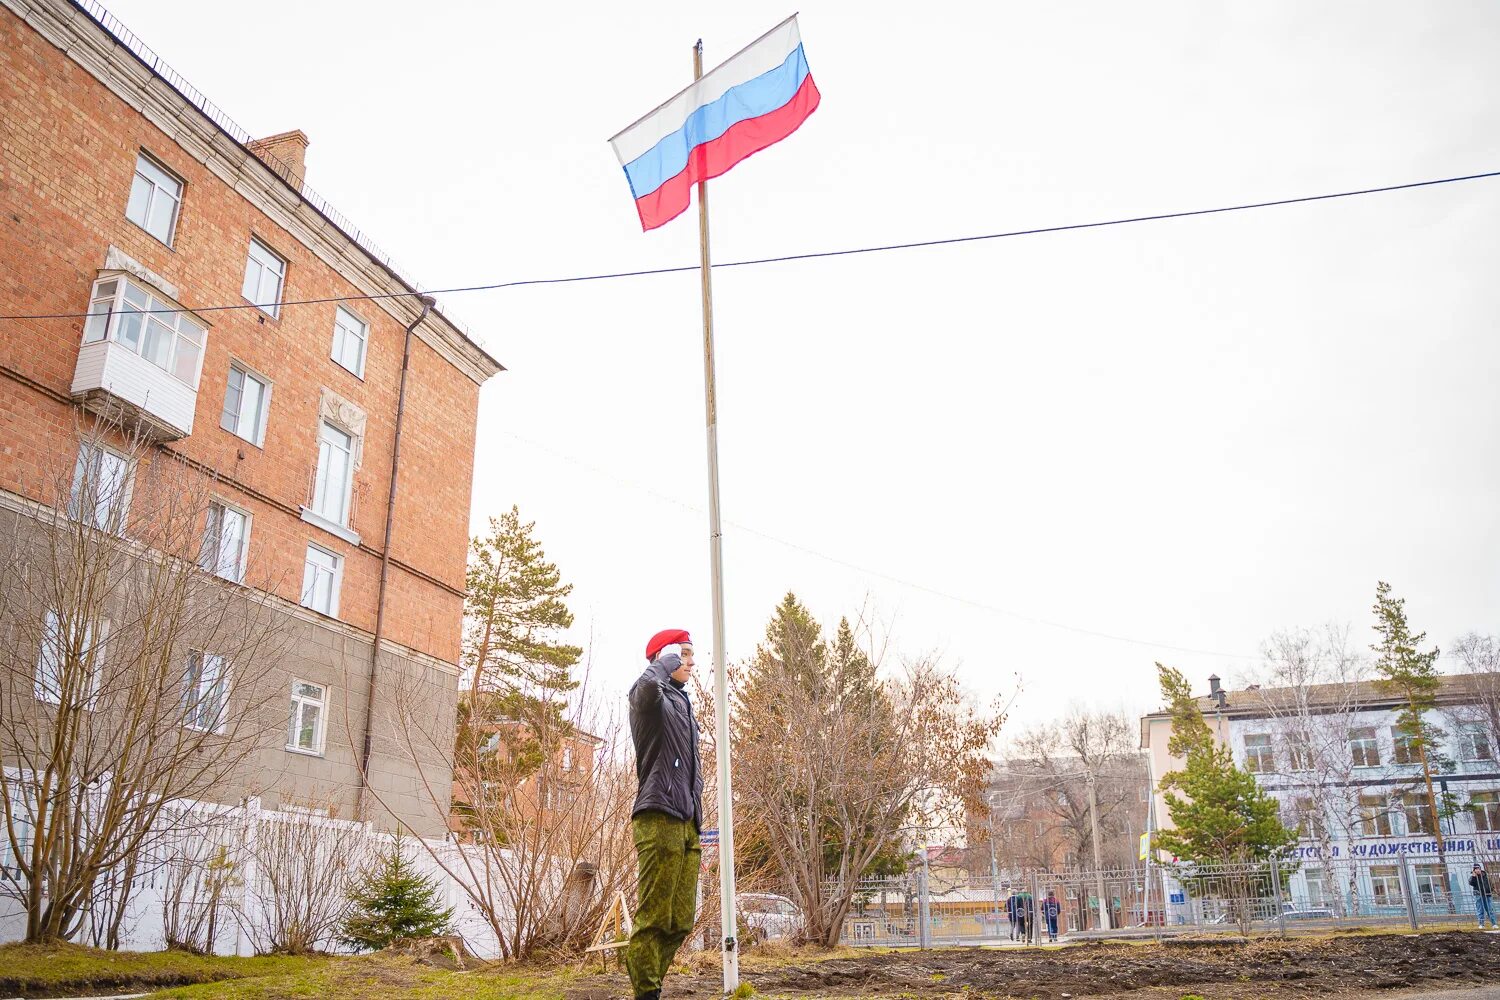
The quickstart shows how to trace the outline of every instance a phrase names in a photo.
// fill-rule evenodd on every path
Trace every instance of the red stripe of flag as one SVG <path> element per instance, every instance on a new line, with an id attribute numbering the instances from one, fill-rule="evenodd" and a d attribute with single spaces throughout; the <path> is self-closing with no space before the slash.
<path id="1" fill-rule="evenodd" d="M 722 175 L 742 160 L 784 139 L 797 129 L 818 106 L 820 94 L 809 73 L 791 101 L 772 112 L 737 123 L 716 139 L 700 145 L 690 152 L 687 165 L 682 172 L 666 180 L 654 191 L 636 200 L 643 230 L 648 231 L 669 222 L 690 207 L 690 190 L 696 184 Z"/>

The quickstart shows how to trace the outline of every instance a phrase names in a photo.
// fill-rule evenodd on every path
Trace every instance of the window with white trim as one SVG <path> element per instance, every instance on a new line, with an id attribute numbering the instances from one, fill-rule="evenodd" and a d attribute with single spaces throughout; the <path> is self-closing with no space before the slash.
<path id="1" fill-rule="evenodd" d="M 1371 767 L 1380 766 L 1381 762 L 1376 729 L 1372 727 L 1362 727 L 1351 730 L 1350 739 L 1351 760 L 1354 767 Z"/>
<path id="2" fill-rule="evenodd" d="M 1425 795 L 1414 793 L 1406 793 L 1402 798 L 1402 807 L 1406 823 L 1406 831 L 1409 835 L 1426 834 L 1435 836 L 1438 832 L 1437 819 L 1430 802 Z"/>
<path id="3" fill-rule="evenodd" d="M 321 421 L 319 432 L 319 457 L 314 487 L 311 509 L 328 520 L 342 526 L 347 526 L 351 498 L 355 449 L 355 437 L 326 421 Z"/>
<path id="4" fill-rule="evenodd" d="M 34 830 L 35 803 L 27 788 L 18 781 L 11 781 L 6 791 L 11 807 L 11 821 L 13 825 L 17 851 L 13 851 L 10 836 L 0 836 L 0 876 L 18 880 L 22 877 L 19 858 L 29 857 Z M 1 774 L 0 780 L 6 780 Z"/>
<path id="5" fill-rule="evenodd" d="M 337 617 L 342 560 L 340 556 L 314 544 L 308 544 L 306 555 L 301 605 L 332 617 Z"/>
<path id="6" fill-rule="evenodd" d="M 1398 868 L 1393 865 L 1379 865 L 1369 868 L 1373 900 L 1376 905 L 1401 905 L 1404 900 Z"/>
<path id="7" fill-rule="evenodd" d="M 236 583 L 243 582 L 251 521 L 251 517 L 248 513 L 215 499 L 209 504 L 200 562 L 204 570 Z"/>
<path id="8" fill-rule="evenodd" d="M 35 677 L 34 694 L 37 700 L 56 705 L 66 703 L 92 708 L 98 694 L 103 664 L 104 647 L 108 632 L 108 621 L 101 619 L 91 619 L 74 615 L 65 619 L 53 610 L 49 609 L 44 612 L 42 634 Z"/>
<path id="9" fill-rule="evenodd" d="M 325 686 L 294 679 L 291 690 L 291 707 L 287 746 L 288 750 L 312 754 L 322 754 L 324 749 L 324 736 L 327 708 L 327 690 Z"/>
<path id="10" fill-rule="evenodd" d="M 365 360 L 368 337 L 368 324 L 342 306 L 337 306 L 335 316 L 335 323 L 331 356 L 334 361 L 361 379 L 364 377 Z"/>
<path id="11" fill-rule="evenodd" d="M 138 155 L 126 212 L 127 218 L 167 245 L 172 245 L 183 189 L 182 182 L 143 153 Z"/>
<path id="12" fill-rule="evenodd" d="M 130 502 L 132 472 L 130 459 L 111 450 L 85 441 L 80 447 L 76 462 L 68 509 L 70 517 L 101 530 L 117 534 L 123 533 Z"/>
<path id="13" fill-rule="evenodd" d="M 1458 734 L 1460 759 L 1466 762 L 1490 762 L 1494 760 L 1494 749 L 1487 726 L 1481 723 L 1470 723 L 1460 726 Z"/>
<path id="14" fill-rule="evenodd" d="M 1420 763 L 1420 753 L 1416 737 L 1398 725 L 1391 729 L 1393 748 L 1392 763 L 1400 765 L 1410 765 Z"/>
<path id="15" fill-rule="evenodd" d="M 279 313 L 286 267 L 285 260 L 253 237 L 250 242 L 245 275 L 242 287 L 243 297 L 272 317 L 276 317 Z"/>
<path id="16" fill-rule="evenodd" d="M 232 362 L 227 375 L 225 400 L 221 418 L 221 427 L 259 447 L 263 445 L 271 392 L 271 383 L 239 364 Z"/>
<path id="17" fill-rule="evenodd" d="M 184 726 L 205 732 L 222 733 L 227 719 L 229 677 L 226 663 L 222 656 L 193 650 L 189 655 L 184 675 Z"/>
<path id="18" fill-rule="evenodd" d="M 1500 832 L 1500 793 L 1493 791 L 1475 792 L 1470 795 L 1468 806 L 1474 817 L 1476 832 Z"/>
<path id="19" fill-rule="evenodd" d="M 196 390 L 199 383 L 206 331 L 204 324 L 171 301 L 151 291 L 147 286 L 120 274 L 97 280 L 93 287 L 82 341 L 86 344 L 109 340 L 138 355 Z"/>
<path id="20" fill-rule="evenodd" d="M 1366 795 L 1359 798 L 1360 835 L 1367 837 L 1384 836 L 1388 837 L 1394 835 L 1393 811 L 1387 800 L 1379 795 Z"/>
<path id="21" fill-rule="evenodd" d="M 1267 773 L 1275 771 L 1274 751 L 1270 734 L 1246 734 L 1244 738 L 1246 757 L 1246 770 L 1252 773 Z"/>

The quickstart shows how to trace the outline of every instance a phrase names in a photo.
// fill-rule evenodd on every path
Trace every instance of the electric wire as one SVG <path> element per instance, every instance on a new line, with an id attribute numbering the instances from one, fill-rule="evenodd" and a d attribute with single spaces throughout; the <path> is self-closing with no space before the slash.
<path id="1" fill-rule="evenodd" d="M 1387 193 L 1500 177 L 1500 170 L 1397 184 L 1200 209 L 1186 210 L 973 235 L 773 256 L 717 263 L 710 266 L 716 270 L 944 246 L 1181 219 Z M 143 314 L 202 313 L 250 309 L 261 309 L 466 293 L 524 287 L 612 280 L 700 271 L 698 264 L 547 278 L 535 278 L 437 289 L 303 299 L 269 304 L 241 303 L 135 311 Z M 86 312 L 0 315 L 0 321 L 78 319 L 109 313 Z"/>

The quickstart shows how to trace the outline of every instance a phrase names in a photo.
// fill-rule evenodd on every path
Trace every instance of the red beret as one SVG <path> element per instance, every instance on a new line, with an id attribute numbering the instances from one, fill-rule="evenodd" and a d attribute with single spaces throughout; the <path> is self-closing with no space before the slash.
<path id="1" fill-rule="evenodd" d="M 679 629 L 671 629 L 658 632 L 648 641 L 646 648 L 646 656 L 649 661 L 654 660 L 659 652 L 668 645 L 675 644 L 684 644 L 691 645 L 692 641 L 688 631 Z"/>

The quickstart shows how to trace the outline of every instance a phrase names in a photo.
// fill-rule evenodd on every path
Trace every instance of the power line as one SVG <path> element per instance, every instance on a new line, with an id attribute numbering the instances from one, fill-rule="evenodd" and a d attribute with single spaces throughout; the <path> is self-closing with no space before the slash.
<path id="1" fill-rule="evenodd" d="M 1101 639 L 1161 650 L 1235 660 L 1253 661 L 1259 658 L 1248 655 L 1180 646 L 1095 630 L 1038 617 L 974 600 L 851 562 L 736 522 L 725 520 L 725 525 L 746 533 L 859 573 L 870 576 L 950 601 L 1036 625 Z M 678 506 L 694 513 L 704 513 L 700 508 L 604 470 L 590 463 L 509 431 L 503 431 L 507 436 L 631 489 L 644 493 L 658 500 Z"/>
<path id="2" fill-rule="evenodd" d="M 1500 170 L 1414 182 L 1210 208 L 1188 210 L 964 236 L 747 259 L 713 264 L 714 270 L 933 247 L 1180 219 L 1394 192 L 1499 177 Z M 519 287 L 600 281 L 699 271 L 698 264 L 671 267 L 519 280 L 430 290 L 343 296 L 288 301 L 266 305 L 284 307 L 498 290 Z M 231 304 L 148 310 L 147 313 L 212 312 L 265 308 L 261 305 L 245 302 Z M 68 313 L 0 315 L 0 321 L 86 318 L 107 313 Z"/>

